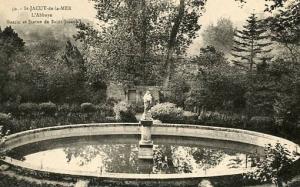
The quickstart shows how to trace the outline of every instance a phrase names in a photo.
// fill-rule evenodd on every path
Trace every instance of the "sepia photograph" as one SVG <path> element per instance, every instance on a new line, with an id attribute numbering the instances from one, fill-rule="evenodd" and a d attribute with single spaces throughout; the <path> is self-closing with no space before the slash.
<path id="1" fill-rule="evenodd" d="M 300 0 L 0 0 L 0 187 L 300 187 Z"/>

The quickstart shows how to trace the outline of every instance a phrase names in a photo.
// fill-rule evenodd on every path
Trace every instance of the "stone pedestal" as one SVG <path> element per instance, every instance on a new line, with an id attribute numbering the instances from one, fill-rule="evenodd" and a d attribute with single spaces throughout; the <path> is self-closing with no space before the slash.
<path id="1" fill-rule="evenodd" d="M 138 167 L 139 173 L 146 174 L 151 174 L 153 170 L 153 159 L 139 159 L 138 162 Z"/>
<path id="2" fill-rule="evenodd" d="M 153 123 L 153 121 L 151 120 L 144 120 L 140 121 L 141 128 L 140 126 L 141 133 L 141 139 L 139 142 L 139 149 L 138 158 L 143 159 L 153 159 L 153 142 L 151 138 L 151 127 Z"/>

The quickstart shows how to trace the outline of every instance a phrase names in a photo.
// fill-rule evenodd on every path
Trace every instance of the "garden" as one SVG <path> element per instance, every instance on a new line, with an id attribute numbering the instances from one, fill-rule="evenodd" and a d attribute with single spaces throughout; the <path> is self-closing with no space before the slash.
<path id="1" fill-rule="evenodd" d="M 130 102 L 126 97 L 122 99 L 108 92 L 109 83 L 118 83 L 126 96 L 129 88 L 140 85 L 145 86 L 160 86 L 159 102 L 153 104 L 150 113 L 155 122 L 161 124 L 185 124 L 242 129 L 265 133 L 284 138 L 300 144 L 300 29 L 299 0 L 291 2 L 272 0 L 266 7 L 265 12 L 272 13 L 262 17 L 252 12 L 241 26 L 237 25 L 228 18 L 221 18 L 204 29 L 201 34 L 203 42 L 196 55 L 188 55 L 188 50 L 201 28 L 199 20 L 205 13 L 205 1 L 181 0 L 176 3 L 167 1 L 142 1 L 131 3 L 125 0 L 109 1 L 94 1 L 98 21 L 104 25 L 97 29 L 92 25 L 83 21 L 67 27 L 72 31 L 67 37 L 56 34 L 64 28 L 56 25 L 49 31 L 42 26 L 39 30 L 29 29 L 27 35 L 24 30 L 10 26 L 0 27 L 0 138 L 4 141 L 7 136 L 19 132 L 41 128 L 77 124 L 102 123 L 138 123 L 143 112 L 143 103 Z M 265 150 L 267 162 L 257 161 L 258 170 L 245 176 L 252 184 L 272 183 L 278 186 L 299 187 L 300 166 L 299 159 L 294 163 L 290 158 L 294 155 L 279 144 L 274 147 L 267 145 Z M 0 172 L 0 186 L 61 186 L 57 185 L 31 183 L 26 180 L 5 175 Z M 240 0 L 241 5 L 248 2 Z M 45 37 L 38 37 L 38 32 Z"/>

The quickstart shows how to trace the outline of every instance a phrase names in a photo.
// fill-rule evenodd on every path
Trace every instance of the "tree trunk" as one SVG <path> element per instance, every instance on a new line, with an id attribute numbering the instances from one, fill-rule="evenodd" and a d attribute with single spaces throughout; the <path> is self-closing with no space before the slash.
<path id="1" fill-rule="evenodd" d="M 164 80 L 163 87 L 166 88 L 168 87 L 172 69 L 173 61 L 172 56 L 173 56 L 176 44 L 177 35 L 179 31 L 180 25 L 184 16 L 185 2 L 185 0 L 180 0 L 180 3 L 178 9 L 178 13 L 174 20 L 174 22 L 170 35 L 167 48 L 166 65 L 166 75 Z"/>
<path id="2" fill-rule="evenodd" d="M 141 20 L 142 25 L 141 29 L 142 35 L 142 39 L 140 44 L 141 48 L 141 56 L 140 63 L 142 64 L 143 72 L 143 79 L 144 84 L 147 84 L 147 66 L 146 62 L 147 50 L 147 26 L 148 26 L 146 14 L 147 13 L 147 9 L 146 0 L 141 0 L 141 7 L 142 11 Z"/>

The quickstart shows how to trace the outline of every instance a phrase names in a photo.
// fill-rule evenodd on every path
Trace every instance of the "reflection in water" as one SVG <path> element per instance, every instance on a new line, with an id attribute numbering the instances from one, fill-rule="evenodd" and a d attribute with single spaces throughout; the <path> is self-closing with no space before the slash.
<path id="1" fill-rule="evenodd" d="M 154 156 L 153 161 L 143 161 L 138 159 L 138 145 L 131 142 L 111 142 L 107 141 L 93 141 L 82 143 L 78 142 L 74 143 L 60 141 L 60 146 L 49 146 L 49 141 L 44 148 L 42 143 L 32 145 L 28 147 L 21 149 L 14 150 L 9 154 L 15 158 L 23 158 L 23 161 L 37 166 L 43 168 L 53 168 L 63 170 L 70 170 L 94 172 L 99 174 L 108 173 L 181 173 L 195 173 L 204 174 L 217 172 L 221 171 L 225 173 L 229 170 L 246 166 L 246 154 L 235 151 L 231 151 L 223 149 L 207 147 L 198 145 L 184 145 L 160 142 L 154 145 Z M 29 153 L 28 150 L 34 150 Z"/>

